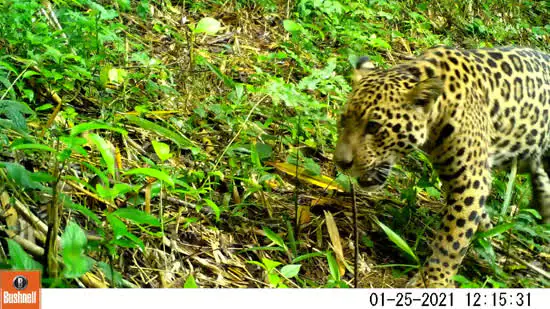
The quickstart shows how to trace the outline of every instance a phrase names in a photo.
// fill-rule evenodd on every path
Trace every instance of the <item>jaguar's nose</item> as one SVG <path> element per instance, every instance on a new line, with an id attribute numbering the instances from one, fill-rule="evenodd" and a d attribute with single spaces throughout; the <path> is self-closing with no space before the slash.
<path id="1" fill-rule="evenodd" d="M 353 160 L 337 160 L 336 158 L 335 162 L 338 167 L 343 170 L 347 170 L 351 168 L 353 164 Z"/>
<path id="2" fill-rule="evenodd" d="M 353 165 L 353 155 L 348 143 L 338 142 L 336 148 L 334 155 L 334 161 L 337 166 L 342 170 L 346 170 L 350 169 Z"/>

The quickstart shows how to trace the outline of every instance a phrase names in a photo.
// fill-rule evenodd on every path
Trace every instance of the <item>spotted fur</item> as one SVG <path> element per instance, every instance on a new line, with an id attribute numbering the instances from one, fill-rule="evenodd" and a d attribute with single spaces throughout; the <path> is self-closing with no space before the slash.
<path id="1" fill-rule="evenodd" d="M 550 223 L 550 118 L 550 55 L 529 48 L 504 48 L 465 50 L 438 47 L 429 50 L 419 57 L 387 70 L 374 68 L 365 58 L 361 58 L 355 73 L 353 92 L 339 123 L 339 137 L 334 156 L 335 164 L 357 178 L 360 186 L 374 190 L 384 184 L 392 165 L 401 157 L 416 149 L 421 149 L 428 153 L 444 185 L 448 203 L 441 230 L 436 233 L 432 246 L 433 252 L 421 271 L 408 284 L 412 287 L 453 287 L 452 277 L 456 274 L 472 237 L 478 228 L 488 228 L 491 222 L 483 209 L 490 191 L 492 167 L 506 167 L 515 159 L 532 174 L 534 200 L 546 223 Z"/>

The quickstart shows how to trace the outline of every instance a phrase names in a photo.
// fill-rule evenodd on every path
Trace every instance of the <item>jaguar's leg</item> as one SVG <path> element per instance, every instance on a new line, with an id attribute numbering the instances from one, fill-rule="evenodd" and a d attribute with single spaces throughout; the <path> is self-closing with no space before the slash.
<path id="1" fill-rule="evenodd" d="M 452 278 L 457 272 L 473 236 L 482 220 L 483 213 L 487 222 L 488 218 L 483 209 L 490 190 L 491 176 L 487 160 L 487 152 L 480 147 L 482 150 L 467 150 L 450 153 L 463 154 L 455 157 L 453 163 L 439 169 L 440 178 L 444 181 L 448 190 L 448 206 L 441 229 L 435 235 L 432 245 L 433 254 L 426 262 L 422 270 L 408 283 L 407 287 L 450 287 L 454 286 Z M 470 156 L 471 160 L 464 160 L 465 156 Z M 474 145 L 481 145 L 474 141 Z"/>
<path id="2" fill-rule="evenodd" d="M 544 223 L 550 223 L 550 179 L 548 171 L 546 171 L 542 159 L 538 159 L 531 162 L 531 174 L 533 197 L 533 202 L 541 215 Z"/>

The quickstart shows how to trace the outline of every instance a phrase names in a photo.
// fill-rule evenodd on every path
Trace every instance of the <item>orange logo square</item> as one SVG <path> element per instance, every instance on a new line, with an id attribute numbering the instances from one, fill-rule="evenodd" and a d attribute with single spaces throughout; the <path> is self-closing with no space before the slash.
<path id="1" fill-rule="evenodd" d="M 40 309 L 40 271 L 22 271 L 0 270 L 0 309 Z"/>

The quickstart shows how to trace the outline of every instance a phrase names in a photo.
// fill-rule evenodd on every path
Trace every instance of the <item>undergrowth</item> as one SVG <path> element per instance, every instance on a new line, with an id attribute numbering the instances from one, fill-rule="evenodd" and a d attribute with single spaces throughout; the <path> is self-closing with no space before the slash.
<path id="1" fill-rule="evenodd" d="M 336 115 L 350 93 L 349 70 L 357 58 L 365 54 L 382 66 L 390 66 L 429 47 L 440 44 L 468 48 L 508 45 L 532 46 L 547 51 L 550 43 L 550 8 L 547 1 L 454 1 L 338 0 L 260 1 L 240 0 L 178 1 L 141 0 L 93 1 L 6 1 L 0 3 L 0 138 L 1 267 L 17 269 L 42 269 L 44 287 L 78 286 L 101 287 L 349 287 L 353 285 L 353 229 L 351 211 L 348 179 L 337 172 L 330 160 L 336 138 Z M 443 203 L 438 179 L 425 155 L 416 152 L 396 167 L 388 187 L 374 195 L 359 195 L 359 287 L 400 287 L 428 254 L 431 231 L 436 228 Z M 549 228 L 537 223 L 538 213 L 530 208 L 530 188 L 527 175 L 516 176 L 511 190 L 507 190 L 507 171 L 496 172 L 488 208 L 496 228 L 478 235 L 456 281 L 463 287 L 548 287 Z M 511 200 L 503 212 L 503 201 Z M 56 237 L 48 236 L 48 226 Z"/>

